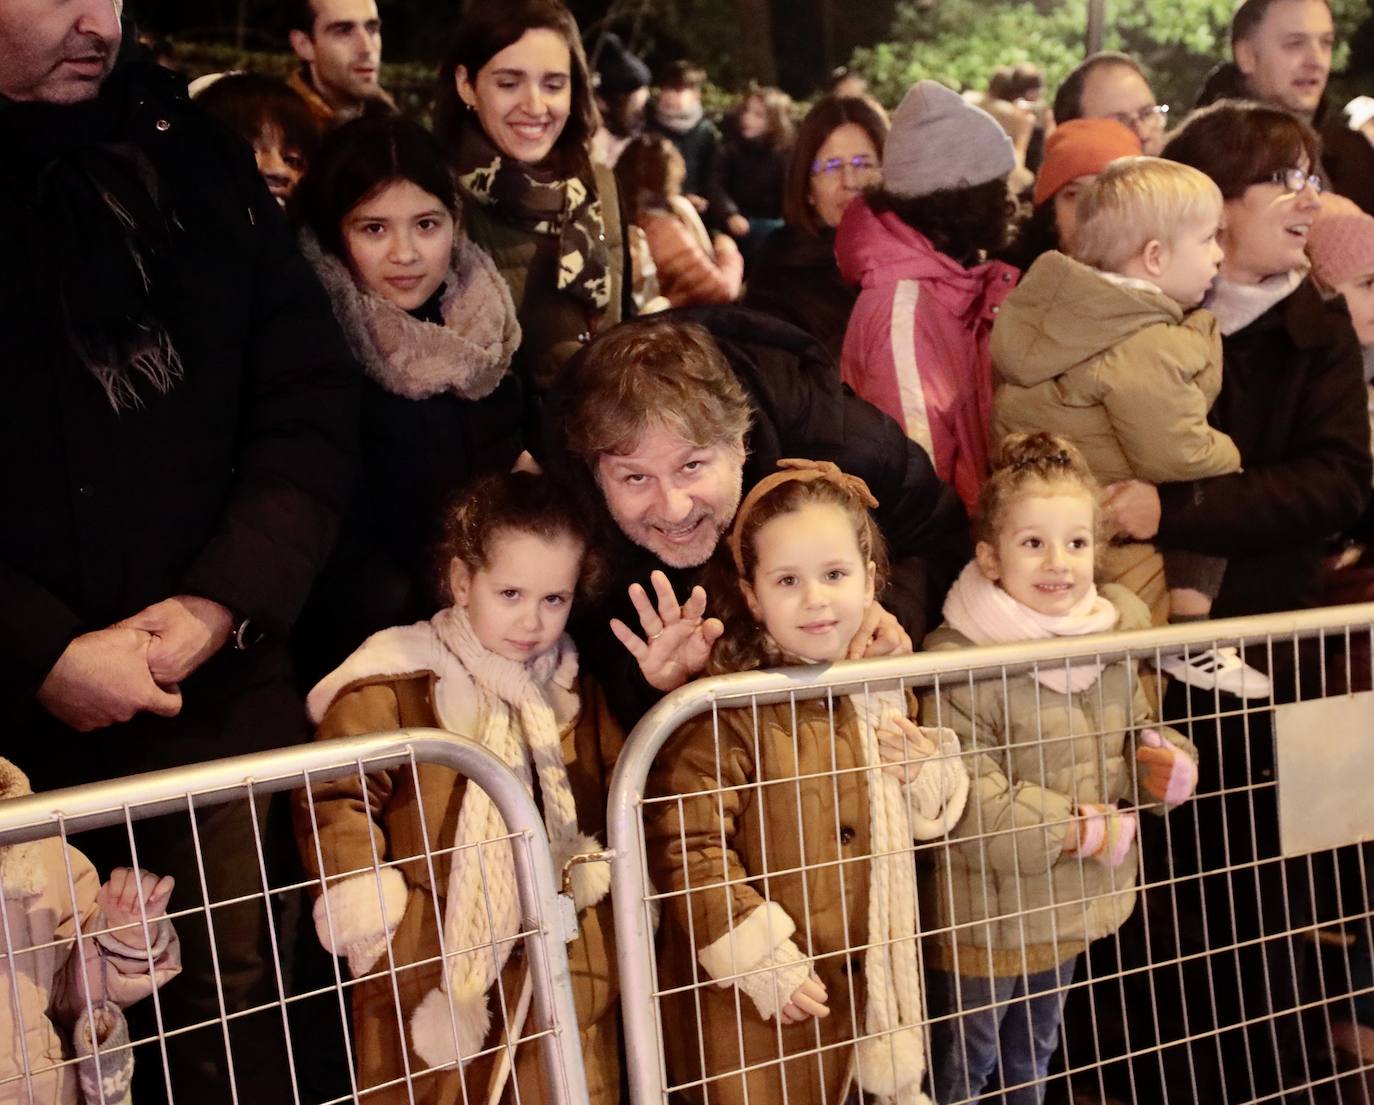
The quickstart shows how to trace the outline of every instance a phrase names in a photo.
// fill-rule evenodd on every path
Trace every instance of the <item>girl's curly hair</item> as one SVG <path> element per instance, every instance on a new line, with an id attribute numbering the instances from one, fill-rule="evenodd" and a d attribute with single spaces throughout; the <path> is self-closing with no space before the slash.
<path id="1" fill-rule="evenodd" d="M 439 593 L 452 601 L 448 569 L 455 558 L 474 572 L 488 565 L 496 538 L 506 532 L 531 534 L 550 541 L 566 536 L 581 545 L 583 552 L 576 596 L 583 601 L 599 595 L 610 569 L 604 556 L 595 546 L 594 512 L 584 500 L 585 496 L 570 485 L 555 477 L 519 471 L 482 476 L 461 492 L 445 514 L 442 534 L 436 547 Z"/>

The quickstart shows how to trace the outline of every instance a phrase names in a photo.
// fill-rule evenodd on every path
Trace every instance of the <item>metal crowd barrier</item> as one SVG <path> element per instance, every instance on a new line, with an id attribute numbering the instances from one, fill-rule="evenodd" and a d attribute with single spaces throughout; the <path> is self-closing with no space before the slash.
<path id="1" fill-rule="evenodd" d="M 1017 999 L 1028 989 L 1064 1006 L 1062 1041 L 1043 1076 L 999 1054 L 980 1098 L 946 1088 L 939 1105 L 974 1099 L 1003 1102 L 1369 1102 L 1374 1089 L 1374 940 L 1365 842 L 1374 840 L 1374 603 L 1162 628 L 704 679 L 668 695 L 634 729 L 611 782 L 608 823 L 628 1077 L 633 1104 L 844 1105 L 857 1086 L 885 1101 L 883 1082 L 912 1074 L 911 1051 L 939 1070 L 990 1017 L 1009 1039 L 1034 1031 Z M 966 808 L 950 835 L 909 845 L 920 891 L 916 929 L 922 1005 L 917 1037 L 872 1014 L 865 968 L 876 949 L 895 964 L 902 939 L 872 932 L 858 888 L 876 879 L 864 792 L 878 776 L 835 731 L 854 707 L 893 688 L 920 700 L 920 724 L 958 729 L 971 786 Z M 1068 755 L 1075 786 L 1119 791 L 1118 812 L 1136 816 L 1138 847 L 1120 869 L 1057 853 L 1054 841 L 1074 819 L 1006 776 L 1052 776 Z M 1145 728 L 1163 729 L 1197 750 L 1199 779 L 1192 798 L 1160 817 L 1134 778 L 1118 779 L 1102 748 L 1121 733 L 1129 762 Z M 1238 646 L 1274 680 L 1270 696 L 1251 699 L 1161 683 L 1152 670 L 1169 651 Z M 748 994 L 781 1007 L 797 978 L 785 937 L 818 978 L 828 979 L 829 1016 L 782 1025 Z M 1077 665 L 1103 665 L 1075 715 L 1040 680 Z M 1054 719 L 1027 747 L 994 719 L 1034 701 L 1031 725 Z M 983 821 L 1010 800 L 1029 821 Z M 925 1079 L 894 1098 L 910 1105 L 933 1085 Z M 930 1007 L 937 982 L 962 994 L 962 1015 L 948 992 Z M 1140 690 L 1156 712 L 1148 726 L 1138 712 Z M 1081 939 L 1106 914 L 1110 931 Z"/>
<path id="2" fill-rule="evenodd" d="M 137 824 L 153 818 L 176 818 L 195 846 L 201 884 L 198 904 L 168 913 L 173 926 L 199 924 L 207 927 L 218 973 L 216 926 L 234 909 L 251 906 L 266 915 L 275 996 L 248 1009 L 227 1009 L 221 990 L 216 1014 L 193 1024 L 168 1024 L 163 1005 L 175 978 L 140 1004 L 152 1012 L 153 1031 L 90 1056 L 99 1078 L 113 1071 L 130 1048 L 139 1064 L 160 1066 L 167 1101 L 178 1100 L 168 1061 L 187 1033 L 212 1031 L 222 1037 L 230 1099 L 248 1104 L 254 1096 L 239 1085 L 269 1059 L 264 1054 L 235 1052 L 231 1028 L 250 1018 L 272 1018 L 286 1064 L 268 1076 L 289 1082 L 292 1102 L 399 1101 L 435 1100 L 433 1079 L 456 1064 L 416 1070 L 406 1056 L 403 1076 L 385 1085 L 359 1085 L 350 1004 L 354 988 L 368 981 L 385 983 L 397 1004 L 392 1012 L 399 1023 L 401 992 L 416 985 L 411 973 L 466 953 L 493 954 L 493 944 L 445 948 L 442 922 L 438 926 L 439 956 L 418 963 L 398 963 L 388 947 L 361 980 L 334 958 L 323 983 L 302 989 L 291 979 L 296 927 L 311 932 L 310 918 L 297 925 L 277 917 L 283 901 L 299 898 L 316 880 L 278 882 L 264 846 L 267 799 L 276 792 L 300 790 L 310 824 L 316 821 L 315 789 L 329 782 L 393 769 L 409 776 L 418 793 L 420 768 L 434 766 L 455 771 L 488 794 L 507 825 L 508 837 L 475 843 L 485 897 L 490 849 L 509 848 L 516 877 L 520 923 L 515 946 L 523 949 L 532 1004 L 528 1017 L 499 983 L 491 1000 L 497 1043 L 472 1056 L 454 1044 L 462 1067 L 481 1059 L 508 1073 L 525 1047 L 537 1049 L 547 1088 L 532 1096 L 549 1105 L 587 1105 L 587 1086 L 573 1003 L 566 942 L 577 930 L 570 900 L 561 896 L 542 817 L 520 780 L 486 750 L 469 741 L 431 730 L 416 729 L 305 745 L 0 801 L 0 860 L 29 843 L 55 839 L 60 845 L 67 903 L 77 903 L 69 932 L 35 946 L 16 946 L 26 887 L 0 884 L 3 921 L 0 974 L 15 1030 L 1 1046 L 19 1051 L 2 1065 L 20 1072 L 0 1082 L 0 1100 L 58 1102 L 58 1080 L 75 1081 L 75 1058 L 30 1053 L 26 1042 L 42 1038 L 25 1003 L 35 964 L 53 960 L 61 965 L 110 931 L 93 931 L 92 883 L 77 891 L 81 861 L 66 845 L 80 849 L 84 833 L 124 829 L 126 865 L 139 870 Z M 201 817 L 236 804 L 251 819 L 258 892 L 229 900 L 217 898 L 207 885 L 198 829 Z M 381 895 L 381 872 L 392 866 L 424 864 L 434 918 L 444 916 L 443 890 L 433 892 L 435 861 L 458 851 L 452 841 L 431 843 L 421 831 L 421 852 L 399 856 L 379 853 L 374 840 L 371 865 Z M 332 1097 L 304 1090 L 303 1059 L 316 1059 L 325 1039 L 347 1088 Z M 487 1105 L 488 1091 L 472 1092 L 463 1078 L 458 1102 Z M 503 1079 L 505 1100 L 519 1103 L 523 1092 L 517 1078 Z M 0 883 L 15 876 L 17 867 L 0 861 Z M 88 996 L 93 969 L 78 968 Z M 145 937 L 153 934 L 141 909 L 139 925 Z M 89 997 L 73 1004 L 91 1013 Z M 342 918 L 326 917 L 331 930 Z"/>

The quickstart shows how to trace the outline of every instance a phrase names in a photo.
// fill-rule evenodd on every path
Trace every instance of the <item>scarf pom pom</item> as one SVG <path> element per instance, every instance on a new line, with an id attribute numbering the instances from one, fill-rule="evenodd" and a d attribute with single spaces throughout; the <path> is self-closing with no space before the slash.
<path id="1" fill-rule="evenodd" d="M 924 1037 L 921 1027 L 912 1025 L 864 1039 L 856 1045 L 856 1078 L 864 1092 L 896 1105 L 932 1105 L 929 1098 L 919 1089 L 925 1072 Z"/>
<path id="2" fill-rule="evenodd" d="M 571 870 L 571 881 L 574 904 L 578 912 L 598 904 L 610 890 L 610 864 L 602 859 L 594 862 L 576 864 Z M 596 838 L 584 833 L 578 833 L 564 849 L 556 849 L 553 857 L 559 877 L 570 858 L 574 856 L 600 852 L 604 850 Z"/>
<path id="3" fill-rule="evenodd" d="M 410 1020 L 410 1036 L 413 1050 L 428 1067 L 451 1066 L 458 1058 L 468 1059 L 482 1050 L 491 1026 L 491 1018 L 486 992 L 462 992 L 450 995 L 437 987 L 428 993 L 412 1013 Z M 455 1054 L 455 1027 L 459 1053 Z"/>

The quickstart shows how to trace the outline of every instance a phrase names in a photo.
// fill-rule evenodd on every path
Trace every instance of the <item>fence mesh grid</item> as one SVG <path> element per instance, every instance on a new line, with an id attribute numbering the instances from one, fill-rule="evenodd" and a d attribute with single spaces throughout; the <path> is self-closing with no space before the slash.
<path id="1" fill-rule="evenodd" d="M 221 1075 L 224 1101 L 284 1100 L 309 1105 L 355 1101 L 586 1105 L 586 1088 L 571 1002 L 567 944 L 571 932 L 537 810 L 518 779 L 474 745 L 422 736 L 418 739 L 366 738 L 293 749 L 0 803 L 0 970 L 11 1031 L 0 1069 L 0 1099 L 40 1103 L 76 1100 L 114 1105 L 125 1100 L 130 1058 L 138 1072 L 133 1099 L 193 1100 L 178 1088 L 185 1063 L 208 1064 Z M 98 889 L 116 868 L 142 869 L 141 842 L 182 837 L 193 856 L 191 886 L 179 881 L 164 919 L 152 915 L 136 893 L 133 919 L 111 922 L 109 892 Z M 450 823 L 426 820 L 420 781 L 426 772 L 458 773 L 488 793 L 510 829 L 487 840 L 457 843 Z M 491 1027 L 474 1041 L 453 1001 L 439 1002 L 440 1059 L 417 1059 L 410 1021 L 417 1003 L 439 986 L 445 963 L 492 985 L 486 998 Z M 445 940 L 446 873 L 462 861 L 475 869 L 472 939 Z M 379 787 L 406 791 L 419 803 L 414 834 L 389 842 L 380 834 Z M 345 868 L 336 859 L 328 819 L 354 815 L 369 825 L 367 862 Z M 241 826 L 244 852 L 238 886 L 219 885 L 211 843 L 226 840 L 216 829 L 228 818 Z M 262 984 L 244 1001 L 228 996 L 244 953 L 231 945 L 246 927 L 267 968 Z M 389 917 L 392 936 L 363 946 L 348 933 L 364 915 Z M 287 805 L 294 807 L 300 856 L 279 855 L 272 845 Z M 195 956 L 210 984 L 192 995 L 185 984 Z M 114 1029 L 126 1004 L 127 1034 Z"/>
<path id="2" fill-rule="evenodd" d="M 938 1102 L 1369 1102 L 1374 1094 L 1374 930 L 1367 891 L 1374 803 L 1339 847 L 1285 853 L 1278 826 L 1281 794 L 1302 784 L 1279 776 L 1275 717 L 1280 705 L 1343 699 L 1351 706 L 1337 732 L 1297 730 L 1299 753 L 1319 757 L 1338 743 L 1365 743 L 1374 735 L 1369 609 L 1329 612 L 1321 629 L 1208 640 L 1205 630 L 1111 639 L 1112 653 L 1039 648 L 1039 659 L 990 662 L 964 650 L 924 655 L 857 683 L 844 667 L 781 679 L 767 673 L 703 683 L 639 727 L 623 760 L 611 811 L 620 922 L 620 942 L 630 1060 L 636 1101 L 835 1103 L 864 1096 Z M 909 765 L 922 771 L 901 793 L 902 862 L 915 872 L 915 923 L 903 925 L 894 847 L 876 845 L 884 761 L 859 720 L 881 698 L 899 700 L 926 731 L 908 738 Z M 1165 681 L 1155 671 L 1182 639 L 1187 651 L 1236 646 L 1272 678 L 1272 693 L 1250 699 Z M 929 831 L 932 790 L 918 781 L 957 759 L 968 776 L 967 804 L 935 835 Z M 925 741 L 943 727 L 958 735 L 958 752 Z M 807 997 L 822 1001 L 829 1013 L 811 1016 Z M 1314 801 L 1311 819 L 1337 816 Z"/>

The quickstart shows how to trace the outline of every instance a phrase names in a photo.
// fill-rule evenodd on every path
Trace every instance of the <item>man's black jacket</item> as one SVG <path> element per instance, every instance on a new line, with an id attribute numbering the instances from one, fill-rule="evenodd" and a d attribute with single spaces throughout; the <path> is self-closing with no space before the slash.
<path id="1" fill-rule="evenodd" d="M 928 455 L 891 419 L 845 387 L 832 360 L 810 335 L 776 319 L 739 307 L 686 308 L 661 317 L 700 324 L 710 331 L 749 396 L 755 417 L 747 439 L 743 485 L 745 493 L 787 456 L 832 461 L 843 470 L 865 479 L 880 504 L 875 514 L 890 551 L 891 579 L 880 600 L 899 620 L 917 645 L 938 620 L 945 593 L 969 556 L 968 522 L 960 499 L 936 475 Z M 614 569 L 604 601 L 577 618 L 576 631 L 583 663 L 600 677 L 613 711 L 623 725 L 630 728 L 659 696 L 641 677 L 635 661 L 608 629 L 608 618 L 619 617 L 639 633 L 639 623 L 627 596 L 628 585 L 639 581 L 651 594 L 650 571 L 664 570 L 682 602 L 702 575 L 701 569 L 669 569 L 650 552 L 632 545 L 607 518 Z M 554 470 L 566 468 L 591 481 L 584 467 L 563 458 L 557 435 L 557 396 L 547 409 L 546 448 Z"/>

